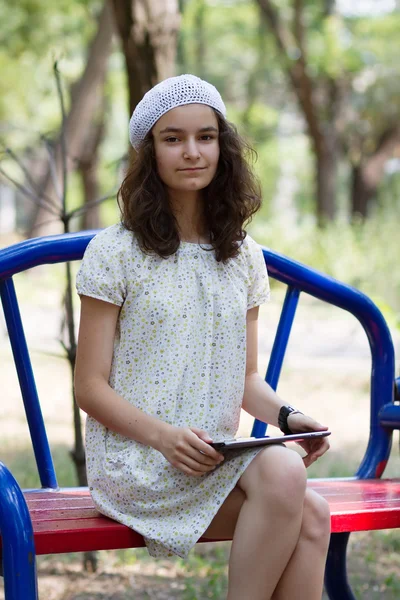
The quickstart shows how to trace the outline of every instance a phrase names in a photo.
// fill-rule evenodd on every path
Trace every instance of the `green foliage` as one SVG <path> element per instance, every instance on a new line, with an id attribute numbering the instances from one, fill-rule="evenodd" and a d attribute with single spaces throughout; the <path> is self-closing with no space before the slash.
<path id="1" fill-rule="evenodd" d="M 287 227 L 284 216 L 266 221 L 256 218 L 253 223 L 251 229 L 257 241 L 278 251 L 324 272 L 359 289 L 371 297 L 382 309 L 391 326 L 399 326 L 400 300 L 400 263 L 396 258 L 396 241 L 398 237 L 399 210 L 381 210 L 376 212 L 365 224 L 357 223 L 353 225 L 343 220 L 337 220 L 322 230 L 317 228 L 313 219 L 304 219 L 300 223 Z"/>
<path id="2" fill-rule="evenodd" d="M 98 8 L 100 4 L 99 0 L 95 2 L 88 0 L 60 0 L 56 3 L 49 3 L 42 0 L 21 0 L 17 3 L 10 3 L 4 0 L 0 1 L 0 15 L 2 26 L 0 37 L 1 47 L 6 48 L 10 58 L 20 58 L 24 55 L 28 48 L 38 56 L 47 51 L 48 45 L 55 42 L 59 43 L 61 37 L 63 43 L 71 48 L 77 40 L 70 36 L 84 33 L 85 21 L 90 14 L 90 9 Z M 93 24 L 89 20 L 89 24 L 93 30 Z"/>
<path id="3" fill-rule="evenodd" d="M 76 79 L 84 65 L 86 45 L 96 28 L 95 13 L 100 4 L 99 0 L 61 0 L 57 3 L 47 2 L 43 0 L 25 0 L 14 3 L 0 0 L 0 18 L 2 25 L 0 36 L 0 68 L 2 75 L 0 82 L 0 120 L 9 122 L 10 131 L 16 129 L 16 134 L 11 137 L 13 144 L 27 145 L 32 142 L 31 135 L 36 131 L 45 131 L 58 127 L 60 117 L 56 95 L 55 82 L 52 72 L 54 60 L 61 60 L 64 79 L 68 83 Z"/>
<path id="4" fill-rule="evenodd" d="M 355 77 L 348 89 L 348 107 L 345 112 L 346 116 L 346 129 L 347 143 L 353 144 L 352 160 L 357 160 L 356 148 L 362 149 L 367 153 L 374 151 L 377 143 L 377 139 L 386 128 L 398 121 L 400 106 L 400 86 L 399 79 L 400 67 L 397 54 L 394 50 L 397 40 L 400 23 L 400 14 L 395 12 L 389 15 L 372 18 L 346 19 L 348 43 L 357 54 L 359 65 L 354 73 Z"/>
<path id="5" fill-rule="evenodd" d="M 178 71 L 192 72 L 208 79 L 217 86 L 226 102 L 231 102 L 245 109 L 247 101 L 247 83 L 253 68 L 258 64 L 259 72 L 259 93 L 262 94 L 271 77 L 270 71 L 276 60 L 276 52 L 273 40 L 266 36 L 262 36 L 263 52 L 263 62 L 259 65 L 260 22 L 259 11 L 255 4 L 243 0 L 232 2 L 217 1 L 212 3 L 206 3 L 207 7 L 204 17 L 204 24 L 203 29 L 199 30 L 196 20 L 196 15 L 203 0 L 194 0 L 187 3 L 183 16 L 181 34 L 185 60 L 185 65 L 178 65 Z M 204 67 L 205 73 L 198 73 L 198 65 L 197 44 L 202 36 L 205 49 Z"/>
<path id="6" fill-rule="evenodd" d="M 315 210 L 313 179 L 314 175 L 313 148 L 305 142 L 307 132 L 298 132 L 304 127 L 288 83 L 272 32 L 262 19 L 257 3 L 244 0 L 186 0 L 180 33 L 180 61 L 176 72 L 193 72 L 210 80 L 219 88 L 228 106 L 228 117 L 257 149 L 259 157 L 256 169 L 262 183 L 265 201 L 261 216 L 271 217 L 271 207 L 282 166 L 289 160 L 295 165 L 294 172 L 299 184 L 294 199 L 300 214 L 313 214 Z M 58 59 L 68 102 L 68 88 L 83 70 L 88 44 L 95 31 L 97 13 L 102 4 L 100 0 L 62 0 L 56 3 L 47 3 L 43 0 L 23 0 L 17 3 L 0 0 L 0 17 L 3 25 L 0 34 L 0 115 L 3 142 L 15 149 L 38 145 L 38 132 L 56 132 L 60 124 L 60 110 L 52 71 L 54 59 Z M 397 53 L 397 39 L 400 23 L 400 14 L 396 12 L 373 18 L 351 18 L 336 13 L 326 18 L 323 4 L 305 0 L 304 7 L 305 42 L 309 73 L 315 80 L 317 98 L 319 85 L 325 86 L 328 79 L 339 80 L 344 103 L 340 124 L 343 146 L 350 148 L 349 157 L 356 162 L 363 152 L 373 151 L 379 135 L 388 124 L 398 121 L 400 102 L 399 63 Z M 127 94 L 122 55 L 117 44 L 111 57 L 107 88 L 108 103 L 107 114 L 108 120 L 106 138 L 101 150 L 102 159 L 100 171 L 102 194 L 114 188 L 120 175 L 113 167 L 127 148 Z M 293 0 L 282 0 L 274 3 L 284 24 L 293 29 Z M 348 174 L 340 180 L 339 204 L 348 213 L 348 204 L 342 199 L 349 194 L 349 179 Z M 280 127 L 283 115 L 294 115 L 292 132 L 282 134 Z M 69 203 L 81 204 L 80 186 L 71 182 Z M 118 210 L 111 204 L 101 209 L 107 221 L 118 219 Z M 289 55 L 293 61 L 300 56 L 293 36 Z M 324 93 L 318 107 L 324 117 L 329 113 Z M 385 205 L 388 198 L 386 194 L 382 198 Z M 198 47 L 204 48 L 202 58 Z"/>
<path id="7" fill-rule="evenodd" d="M 229 550 L 230 544 L 219 544 L 221 545 L 210 544 L 208 549 L 205 550 L 198 546 L 191 552 L 186 560 L 179 559 L 178 563 L 183 572 L 185 579 L 185 588 L 182 597 L 183 600 L 203 600 L 207 599 L 218 600 L 226 596 L 227 586 L 227 564 L 229 556 Z"/>
<path id="8" fill-rule="evenodd" d="M 279 161 L 278 143 L 276 138 L 272 138 L 261 144 L 257 145 L 257 160 L 254 166 L 255 167 L 255 171 L 261 183 L 263 192 L 263 202 L 262 207 L 258 215 L 257 219 L 268 219 L 271 211 L 271 200 L 275 193 L 280 166 Z"/>
<path id="9" fill-rule="evenodd" d="M 13 474 L 22 489 L 41 488 L 40 481 L 33 452 L 31 446 L 23 447 L 15 447 L 11 445 L 5 445 L 4 441 L 1 450 L 1 460 Z M 56 445 L 52 447 L 52 455 L 58 482 L 61 487 L 73 487 L 77 485 L 76 476 L 69 450 L 65 445 Z"/>
<path id="10" fill-rule="evenodd" d="M 309 53 L 310 66 L 314 71 L 314 75 L 325 75 L 332 79 L 344 78 L 346 74 L 359 72 L 362 67 L 363 63 L 356 47 L 351 44 L 348 31 L 344 20 L 338 15 L 332 15 L 322 20 L 319 27 L 311 31 L 307 41 Z"/>
<path id="11" fill-rule="evenodd" d="M 383 63 L 390 66 L 398 67 L 398 60 L 391 43 L 398 38 L 398 33 L 400 25 L 400 12 L 394 12 L 380 17 L 370 18 L 348 19 L 348 25 L 367 64 L 376 64 Z"/>
<path id="12" fill-rule="evenodd" d="M 307 470 L 308 478 L 324 478 L 347 477 L 353 477 L 361 460 L 355 460 L 353 456 L 350 461 L 348 456 L 352 456 L 351 448 L 346 448 L 346 451 L 337 451 L 331 450 L 319 460 L 312 464 Z M 362 456 L 359 448 L 354 448 L 356 455 Z"/>

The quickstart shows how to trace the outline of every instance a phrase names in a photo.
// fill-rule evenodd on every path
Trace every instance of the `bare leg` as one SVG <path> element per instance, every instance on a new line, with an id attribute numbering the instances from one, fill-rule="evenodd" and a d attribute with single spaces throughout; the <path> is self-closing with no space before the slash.
<path id="1" fill-rule="evenodd" d="M 294 552 L 283 574 L 273 595 L 273 600 L 304 600 L 321 600 L 325 565 L 330 536 L 330 515 L 328 503 L 312 490 L 307 490 L 304 502 L 302 525 L 299 539 Z"/>
<path id="2" fill-rule="evenodd" d="M 232 540 L 239 515 L 239 514 L 246 497 L 243 491 L 236 486 L 226 499 L 215 516 L 208 528 L 202 537 L 210 539 L 227 539 Z"/>
<path id="3" fill-rule="evenodd" d="M 225 537 L 234 533 L 230 559 L 228 600 L 242 600 L 247 597 L 253 600 L 267 600 L 271 597 L 295 549 L 300 533 L 306 484 L 305 468 L 298 454 L 281 446 L 265 448 L 251 463 L 239 481 L 238 488 L 230 495 L 206 532 L 205 537 Z"/>

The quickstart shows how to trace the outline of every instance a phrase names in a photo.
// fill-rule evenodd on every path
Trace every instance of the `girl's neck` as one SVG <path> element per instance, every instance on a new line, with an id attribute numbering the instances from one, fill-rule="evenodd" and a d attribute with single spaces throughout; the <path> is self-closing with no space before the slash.
<path id="1" fill-rule="evenodd" d="M 199 194 L 195 196 L 188 195 L 184 197 L 176 198 L 170 198 L 171 207 L 177 222 L 180 237 L 182 241 L 204 243 L 209 243 L 209 235 L 204 222 L 203 205 L 201 196 Z"/>

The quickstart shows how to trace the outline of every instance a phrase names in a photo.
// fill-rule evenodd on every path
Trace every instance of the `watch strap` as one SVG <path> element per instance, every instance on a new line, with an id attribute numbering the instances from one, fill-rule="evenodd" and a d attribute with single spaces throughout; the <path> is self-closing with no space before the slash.
<path id="1" fill-rule="evenodd" d="M 285 405 L 280 408 L 278 419 L 278 424 L 281 431 L 286 435 L 292 434 L 293 433 L 290 429 L 288 425 L 288 416 L 293 413 L 298 414 L 304 414 L 295 408 L 289 405 Z"/>

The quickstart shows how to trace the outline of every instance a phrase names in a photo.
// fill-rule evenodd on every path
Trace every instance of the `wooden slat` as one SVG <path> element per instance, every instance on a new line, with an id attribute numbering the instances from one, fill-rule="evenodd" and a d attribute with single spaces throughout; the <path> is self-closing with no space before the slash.
<path id="1" fill-rule="evenodd" d="M 52 510 L 37 510 L 31 511 L 31 517 L 34 522 L 51 521 L 74 519 L 74 520 L 81 519 L 95 519 L 99 518 L 99 512 L 94 508 L 87 507 L 89 508 L 77 509 L 73 509 L 67 508 Z"/>
<path id="2" fill-rule="evenodd" d="M 323 480 L 309 481 L 309 486 L 324 497 L 329 503 L 331 511 L 331 529 L 333 533 L 363 531 L 394 528 L 400 527 L 400 480 L 375 480 L 344 481 L 336 480 Z"/>
<path id="3" fill-rule="evenodd" d="M 37 554 L 45 554 L 136 547 L 144 546 L 143 537 L 136 532 L 100 514 L 95 508 L 88 489 L 84 488 L 76 488 L 57 491 L 42 490 L 25 492 L 33 524 Z M 332 532 L 360 531 L 400 527 L 400 480 L 369 480 L 347 481 L 331 479 L 333 480 L 312 480 L 308 482 L 309 487 L 324 496 L 329 503 L 331 511 L 331 524 Z"/>

